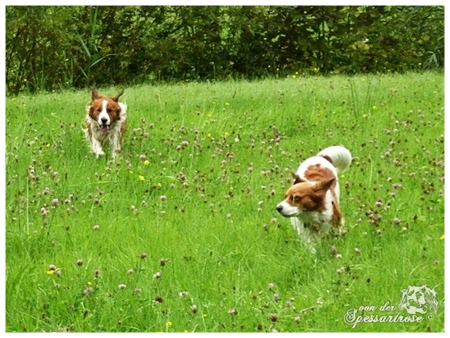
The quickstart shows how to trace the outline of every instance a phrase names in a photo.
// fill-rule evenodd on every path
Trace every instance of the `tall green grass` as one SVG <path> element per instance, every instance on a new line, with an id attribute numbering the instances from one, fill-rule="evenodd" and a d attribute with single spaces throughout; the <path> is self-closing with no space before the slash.
<path id="1" fill-rule="evenodd" d="M 128 130 L 124 140 L 124 152 L 113 162 L 108 154 L 96 160 L 83 137 L 82 124 L 90 95 L 87 91 L 6 98 L 6 331 L 211 332 L 444 331 L 444 83 L 442 74 L 426 73 L 387 76 L 315 77 L 249 82 L 195 83 L 127 88 L 123 97 L 129 108 Z M 354 160 L 349 170 L 340 177 L 342 209 L 349 232 L 345 237 L 323 240 L 313 256 L 302 243 L 288 220 L 277 214 L 275 207 L 291 183 L 291 174 L 301 161 L 325 147 L 341 143 L 351 150 Z M 408 314 L 397 309 L 404 288 L 425 285 L 437 292 L 438 312 L 429 311 L 419 323 L 359 323 L 355 328 L 343 321 L 348 310 L 357 309 L 358 316 L 382 315 L 380 308 L 388 302 L 397 308 L 384 314 Z M 101 93 L 114 94 L 117 88 L 100 88 Z M 333 245 L 338 253 L 329 253 Z"/>

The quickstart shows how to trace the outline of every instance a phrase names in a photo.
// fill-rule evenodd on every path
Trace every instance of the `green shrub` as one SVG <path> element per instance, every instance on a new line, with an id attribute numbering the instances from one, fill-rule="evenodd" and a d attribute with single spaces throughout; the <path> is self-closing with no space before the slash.
<path id="1" fill-rule="evenodd" d="M 88 7 L 70 6 L 6 6 L 6 85 L 8 93 L 16 94 L 22 91 L 55 90 L 62 88 L 85 88 L 95 84 L 103 86 L 171 81 L 197 81 L 236 78 L 250 79 L 283 76 L 295 72 L 302 74 L 359 73 L 383 73 L 444 67 L 444 6 L 183 6 L 92 6 Z"/>

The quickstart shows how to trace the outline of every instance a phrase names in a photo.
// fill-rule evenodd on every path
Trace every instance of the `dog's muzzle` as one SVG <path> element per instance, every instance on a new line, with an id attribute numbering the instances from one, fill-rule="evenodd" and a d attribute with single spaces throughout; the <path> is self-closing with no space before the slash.
<path id="1" fill-rule="evenodd" d="M 101 126 L 100 124 L 101 131 L 105 133 L 109 131 L 110 129 L 110 125 L 108 123 L 108 119 L 104 118 L 102 118 L 101 121 Z"/>

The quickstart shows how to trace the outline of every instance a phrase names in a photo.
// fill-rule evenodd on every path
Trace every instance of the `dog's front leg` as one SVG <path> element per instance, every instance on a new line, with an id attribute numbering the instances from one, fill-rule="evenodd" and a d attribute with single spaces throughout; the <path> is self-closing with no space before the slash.
<path id="1" fill-rule="evenodd" d="M 100 142 L 94 138 L 92 138 L 91 141 L 92 150 L 98 159 L 99 155 L 100 156 L 105 154 L 102 148 L 102 146 Z"/>

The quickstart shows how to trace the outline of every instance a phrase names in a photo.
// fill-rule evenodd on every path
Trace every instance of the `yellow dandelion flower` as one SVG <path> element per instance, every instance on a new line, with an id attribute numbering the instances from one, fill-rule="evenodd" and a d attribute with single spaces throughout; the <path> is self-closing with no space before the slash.
<path id="1" fill-rule="evenodd" d="M 149 165 L 150 162 L 147 160 L 145 160 L 144 163 L 144 165 L 147 165 L 145 166 Z"/>
<path id="2" fill-rule="evenodd" d="M 209 132 L 207 135 L 208 138 L 211 138 L 211 134 Z"/>
<path id="3" fill-rule="evenodd" d="M 89 281 L 88 280 L 87 285 L 91 286 L 92 284 L 93 283 Z"/>
<path id="4" fill-rule="evenodd" d="M 157 185 L 160 189 L 162 186 L 162 184 L 161 183 L 157 183 Z"/>
<path id="5" fill-rule="evenodd" d="M 140 177 L 138 177 L 140 181 L 144 181 L 145 179 L 145 177 L 141 175 L 138 176 Z"/>
<path id="6" fill-rule="evenodd" d="M 173 323 L 171 321 L 167 321 L 166 324 L 166 328 L 169 328 L 173 326 Z"/>
<path id="7" fill-rule="evenodd" d="M 227 102 L 224 104 L 227 106 L 229 106 L 229 103 Z"/>
<path id="8" fill-rule="evenodd" d="M 131 174 L 133 174 L 133 171 L 131 170 L 128 172 Z"/>
<path id="9" fill-rule="evenodd" d="M 225 137 L 229 136 L 229 132 L 225 132 L 224 135 Z"/>
<path id="10" fill-rule="evenodd" d="M 55 270 L 48 270 L 47 273 L 49 275 L 53 275 L 55 272 Z"/>

